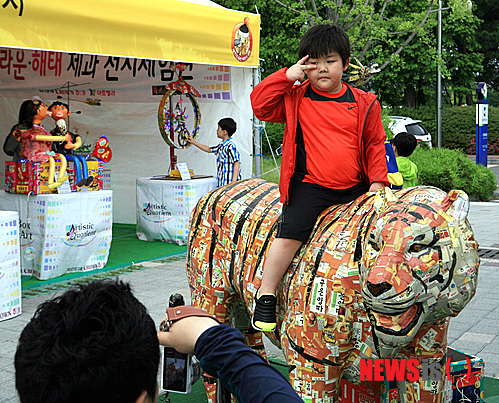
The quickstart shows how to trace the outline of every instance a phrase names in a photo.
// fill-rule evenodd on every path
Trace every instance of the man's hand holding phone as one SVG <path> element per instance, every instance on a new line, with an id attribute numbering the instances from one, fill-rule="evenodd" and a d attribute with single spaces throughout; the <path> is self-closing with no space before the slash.
<path id="1" fill-rule="evenodd" d="M 174 322 L 167 332 L 158 331 L 158 335 L 159 343 L 164 346 L 172 347 L 180 353 L 189 354 L 193 354 L 196 342 L 200 335 L 209 328 L 219 324 L 216 320 L 209 317 L 190 316 Z"/>

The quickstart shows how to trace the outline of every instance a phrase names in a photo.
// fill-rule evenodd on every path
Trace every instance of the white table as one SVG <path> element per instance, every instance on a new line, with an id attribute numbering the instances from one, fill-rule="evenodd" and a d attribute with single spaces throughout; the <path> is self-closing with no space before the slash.
<path id="1" fill-rule="evenodd" d="M 156 241 L 169 242 L 186 245 L 189 231 L 189 218 L 199 199 L 204 195 L 217 187 L 217 179 L 212 177 L 187 180 L 148 178 L 137 178 L 137 235 L 139 239 L 147 241 Z"/>
<path id="2" fill-rule="evenodd" d="M 0 211 L 0 321 L 12 318 L 21 314 L 21 284 L 20 263 L 19 240 L 19 224 L 18 213 L 15 211 Z"/>
<path id="3" fill-rule="evenodd" d="M 83 272 L 102 268 L 106 265 L 112 238 L 112 190 L 102 191 L 77 192 L 65 194 L 47 194 L 37 195 L 13 194 L 0 191 L 0 210 L 18 211 L 19 215 L 19 225 L 21 268 L 23 275 L 32 275 L 41 280 L 57 277 L 69 272 Z"/>

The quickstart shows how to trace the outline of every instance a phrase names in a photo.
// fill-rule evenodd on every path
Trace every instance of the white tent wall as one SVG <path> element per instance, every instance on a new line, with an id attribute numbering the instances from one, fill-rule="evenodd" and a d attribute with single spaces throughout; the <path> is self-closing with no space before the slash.
<path id="1" fill-rule="evenodd" d="M 170 166 L 170 148 L 161 137 L 157 121 L 158 108 L 160 96 L 156 103 L 104 102 L 98 108 L 82 103 L 71 103 L 73 113 L 70 119 L 72 132 L 76 127 L 85 143 L 92 143 L 101 135 L 107 135 L 114 158 L 103 167 L 111 170 L 111 188 L 114 192 L 113 203 L 113 220 L 117 223 L 136 223 L 136 178 L 167 174 Z M 234 139 L 240 153 L 243 178 L 251 177 L 252 170 L 253 118 L 249 97 L 252 89 L 253 75 L 253 68 L 231 67 L 231 102 L 200 102 L 200 106 L 202 121 L 197 140 L 203 144 L 214 145 L 220 141 L 216 136 L 217 122 L 224 117 L 231 117 L 239 124 Z M 206 153 L 192 146 L 184 150 L 174 149 L 179 162 L 185 162 L 196 174 L 216 176 L 216 155 Z M 17 122 L 19 107 L 24 98 L 17 98 L 10 93 L 6 97 L 0 89 L 0 137 L 2 142 L 12 126 Z M 53 126 L 53 120 L 47 117 L 43 124 L 49 131 Z M 4 162 L 11 159 L 0 151 L 0 166 L 4 167 Z M 47 103 L 56 100 L 51 93 L 41 97 Z M 5 183 L 5 173 L 3 167 L 0 171 L 0 184 Z M 82 114 L 74 114 L 78 109 Z M 41 95 L 34 91 L 32 95 Z"/>

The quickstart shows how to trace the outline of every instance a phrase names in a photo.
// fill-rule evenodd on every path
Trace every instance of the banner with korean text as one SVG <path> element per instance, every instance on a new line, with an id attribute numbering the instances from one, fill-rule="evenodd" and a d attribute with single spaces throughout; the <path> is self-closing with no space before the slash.
<path id="1" fill-rule="evenodd" d="M 166 86 L 178 80 L 180 76 L 200 93 L 199 102 L 231 102 L 230 66 L 223 66 L 174 62 L 149 59 L 142 59 L 47 51 L 0 48 L 0 71 L 1 93 L 3 97 L 25 99 L 37 95 L 44 100 L 60 100 L 71 105 L 71 110 L 76 109 L 83 103 L 98 108 L 104 103 L 113 102 L 129 102 L 138 103 L 153 102 L 159 104 L 164 93 Z"/>

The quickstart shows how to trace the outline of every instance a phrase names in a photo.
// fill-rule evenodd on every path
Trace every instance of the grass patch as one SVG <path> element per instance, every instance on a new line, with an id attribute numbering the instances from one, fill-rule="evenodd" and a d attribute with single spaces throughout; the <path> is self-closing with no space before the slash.
<path id="1" fill-rule="evenodd" d="M 281 156 L 275 158 L 275 163 L 272 155 L 268 156 L 262 157 L 259 160 L 261 161 L 261 165 L 262 179 L 275 183 L 279 183 L 280 173 Z M 253 173 L 255 173 L 256 158 L 254 158 L 253 167 Z M 276 165 L 277 162 L 277 167 Z"/>

